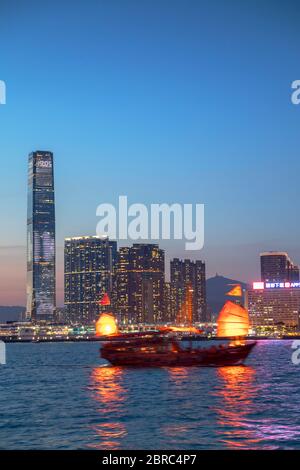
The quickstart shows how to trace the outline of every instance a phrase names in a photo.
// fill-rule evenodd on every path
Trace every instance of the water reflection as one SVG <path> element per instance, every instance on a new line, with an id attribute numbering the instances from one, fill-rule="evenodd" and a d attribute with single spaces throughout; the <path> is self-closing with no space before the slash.
<path id="1" fill-rule="evenodd" d="M 187 380 L 188 376 L 188 369 L 185 367 L 169 367 L 165 369 L 168 371 L 168 372 L 170 380 L 176 385 L 179 386 L 181 385 Z"/>
<path id="2" fill-rule="evenodd" d="M 252 367 L 246 366 L 234 366 L 230 367 L 221 367 L 217 369 L 217 376 L 221 381 L 223 388 L 219 391 L 225 401 L 231 404 L 233 399 L 237 399 L 241 401 L 245 405 L 251 404 L 253 399 L 255 395 L 255 390 L 254 383 L 255 371 Z"/>
<path id="3" fill-rule="evenodd" d="M 188 447 L 190 442 L 190 436 L 193 434 L 195 423 L 188 418 L 193 415 L 193 404 L 187 395 L 187 390 L 190 390 L 191 384 L 199 372 L 199 368 L 175 367 L 169 367 L 164 369 L 168 372 L 168 378 L 167 385 L 169 394 L 170 416 L 162 426 L 161 431 L 166 441 L 174 448 L 178 447 L 179 445 Z"/>
<path id="4" fill-rule="evenodd" d="M 119 422 L 111 422 L 107 423 L 103 423 L 93 426 L 92 429 L 96 434 L 96 441 L 88 444 L 88 448 L 99 449 L 112 450 L 116 450 L 121 448 L 121 441 L 127 434 L 126 426 Z"/>
<path id="5" fill-rule="evenodd" d="M 98 414 L 99 422 L 91 427 L 95 435 L 95 442 L 88 446 L 99 449 L 117 449 L 121 447 L 120 443 L 127 434 L 127 430 L 125 424 L 121 422 L 120 418 L 124 413 L 124 407 L 126 390 L 122 385 L 122 381 L 124 377 L 124 370 L 116 367 L 105 366 L 99 367 L 93 369 L 91 375 L 91 384 L 89 388 L 96 403 L 95 414 Z"/>
<path id="6" fill-rule="evenodd" d="M 264 375 L 258 367 L 243 366 L 217 368 L 188 368 L 180 367 L 157 369 L 144 369 L 132 370 L 114 367 L 101 367 L 93 368 L 90 376 L 89 389 L 92 401 L 92 417 L 88 424 L 92 433 L 89 447 L 97 449 L 116 449 L 129 448 L 139 443 L 140 448 L 146 448 L 149 442 L 159 442 L 168 448 L 209 448 L 250 449 L 293 448 L 300 437 L 300 423 L 293 417 L 298 411 L 288 400 L 291 390 L 283 381 L 277 382 L 271 381 L 265 369 Z M 281 409 L 286 404 L 295 413 L 290 416 Z M 275 395 L 271 383 L 277 387 Z M 269 374 L 273 373 L 272 369 L 268 368 Z"/>
<path id="7" fill-rule="evenodd" d="M 94 392 L 94 399 L 101 404 L 98 411 L 103 414 L 119 411 L 120 408 L 124 402 L 124 398 L 125 390 L 121 384 L 124 373 L 122 368 L 106 366 L 104 367 L 97 367 L 92 370 L 91 379 L 92 389 Z"/>
<path id="8" fill-rule="evenodd" d="M 294 448 L 294 443 L 299 441 L 300 431 L 300 427 L 298 423 L 290 422 L 290 417 L 281 412 L 276 405 L 274 394 L 266 380 L 266 373 L 263 381 L 259 382 L 256 379 L 257 370 L 250 367 L 228 367 L 217 370 L 221 387 L 217 390 L 216 394 L 220 399 L 220 404 L 216 409 L 217 422 L 222 427 L 218 432 L 221 442 L 225 443 L 226 447 L 233 448 L 241 448 L 254 449 L 261 448 L 268 449 L 289 448 Z M 284 403 L 284 393 L 280 396 L 280 392 L 277 386 L 277 396 L 279 396 L 281 404 Z"/>
<path id="9" fill-rule="evenodd" d="M 257 394 L 257 389 L 255 386 L 255 371 L 252 367 L 238 366 L 232 367 L 217 368 L 217 377 L 219 380 L 219 385 L 215 390 L 214 394 L 218 399 L 218 405 L 215 409 L 217 421 L 221 428 L 218 432 L 222 441 L 227 447 L 232 448 L 236 447 L 255 448 L 260 440 L 256 434 L 255 429 L 251 423 L 250 415 L 255 406 L 255 398 Z"/>

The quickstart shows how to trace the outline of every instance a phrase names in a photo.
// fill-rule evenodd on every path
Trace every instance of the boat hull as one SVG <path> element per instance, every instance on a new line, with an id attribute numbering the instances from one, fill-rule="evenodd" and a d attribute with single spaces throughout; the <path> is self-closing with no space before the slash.
<path id="1" fill-rule="evenodd" d="M 253 342 L 240 345 L 229 346 L 229 345 L 199 349 L 183 350 L 161 352 L 143 352 L 142 350 L 134 351 L 122 350 L 118 351 L 113 348 L 103 346 L 101 350 L 101 357 L 109 361 L 112 365 L 119 366 L 148 367 L 188 367 L 192 366 L 201 367 L 210 367 L 237 366 L 243 364 L 256 343 Z"/>

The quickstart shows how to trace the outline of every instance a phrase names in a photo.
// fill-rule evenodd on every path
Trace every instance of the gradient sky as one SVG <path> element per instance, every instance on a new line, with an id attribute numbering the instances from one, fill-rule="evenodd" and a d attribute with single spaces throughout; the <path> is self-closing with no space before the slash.
<path id="1" fill-rule="evenodd" d="M 55 162 L 58 262 L 58 301 L 62 302 L 62 250 L 64 236 L 95 234 L 97 219 L 94 211 L 101 202 L 116 202 L 118 195 L 127 194 L 130 203 L 205 203 L 205 248 L 199 252 L 184 252 L 183 244 L 163 243 L 169 255 L 205 259 L 208 275 L 221 274 L 247 281 L 259 276 L 259 251 L 271 249 L 286 250 L 300 264 L 299 174 L 300 106 L 291 105 L 291 82 L 300 78 L 300 7 L 298 1 L 254 0 L 195 0 L 135 0 L 41 1 L 0 0 L 0 79 L 5 80 L 7 88 L 7 104 L 0 107 L 0 153 L 1 157 L 0 190 L 1 229 L 0 234 L 0 305 L 25 304 L 25 271 L 27 154 L 33 150 L 42 149 L 54 151 Z"/>

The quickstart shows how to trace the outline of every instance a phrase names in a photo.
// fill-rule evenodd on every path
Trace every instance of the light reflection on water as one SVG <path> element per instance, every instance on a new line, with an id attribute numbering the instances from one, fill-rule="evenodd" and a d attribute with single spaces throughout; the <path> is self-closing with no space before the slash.
<path id="1" fill-rule="evenodd" d="M 281 416 L 277 418 L 270 416 L 265 416 L 266 407 L 263 406 L 262 401 L 263 396 L 269 402 L 269 397 L 263 395 L 266 388 L 271 396 L 273 393 L 276 397 L 277 390 L 275 386 L 271 392 L 272 383 L 266 386 L 266 382 L 258 381 L 256 376 L 258 372 L 252 367 L 245 367 L 231 367 L 218 369 L 218 374 L 222 380 L 223 386 L 216 392 L 216 396 L 220 397 L 224 407 L 220 406 L 216 409 L 217 419 L 219 424 L 224 430 L 217 432 L 223 435 L 222 439 L 228 448 L 245 448 L 258 449 L 262 447 L 265 449 L 273 449 L 284 448 L 286 444 L 290 445 L 290 442 L 299 440 L 300 430 L 299 416 L 292 414 L 285 417 L 280 413 L 280 409 L 277 410 Z M 286 396 L 285 399 L 291 401 L 292 397 Z M 289 421 L 284 426 L 280 423 L 285 421 Z M 282 381 L 279 386 L 284 385 L 284 375 Z M 295 419 L 299 424 L 294 424 Z M 262 376 L 259 380 L 263 380 Z"/>
<path id="2" fill-rule="evenodd" d="M 126 390 L 121 386 L 121 381 L 124 371 L 122 368 L 106 366 L 103 367 L 98 367 L 93 369 L 91 375 L 91 384 L 89 388 L 91 389 L 93 398 L 97 403 L 95 410 L 101 416 L 105 419 L 111 415 L 112 413 L 121 415 L 124 406 Z M 91 430 L 100 438 L 100 443 L 97 442 L 87 445 L 92 448 L 100 448 L 113 450 L 119 448 L 121 440 L 125 437 L 127 433 L 125 424 L 118 421 L 105 421 L 91 426 Z"/>
<path id="3" fill-rule="evenodd" d="M 300 449 L 300 408 L 297 403 L 300 392 L 300 368 L 291 364 L 291 349 L 288 341 L 262 342 L 257 345 L 245 366 L 218 368 L 147 368 L 139 369 L 108 367 L 99 357 L 99 345 L 95 343 L 51 344 L 8 344 L 8 365 L 0 369 L 0 445 L 2 449 L 87 449 L 240 449 Z"/>
<path id="4" fill-rule="evenodd" d="M 257 393 L 257 389 L 254 384 L 255 371 L 252 367 L 240 366 L 236 367 L 218 368 L 217 375 L 221 382 L 219 388 L 213 392 L 218 399 L 218 407 L 215 407 L 217 421 L 220 428 L 217 432 L 221 435 L 221 440 L 229 448 L 240 448 L 247 447 L 256 448 L 259 441 L 255 434 L 255 430 L 248 426 L 248 417 L 253 407 L 254 401 Z"/>

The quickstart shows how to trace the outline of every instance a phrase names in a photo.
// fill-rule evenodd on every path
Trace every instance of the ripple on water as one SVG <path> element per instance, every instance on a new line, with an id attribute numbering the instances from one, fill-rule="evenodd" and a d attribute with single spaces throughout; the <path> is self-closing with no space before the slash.
<path id="1" fill-rule="evenodd" d="M 291 363 L 291 350 L 289 341 L 261 341 L 256 346 L 245 367 L 199 368 L 122 369 L 108 366 L 99 360 L 98 343 L 9 344 L 7 348 L 8 364 L 0 369 L 0 444 L 2 449 L 76 449 L 80 448 L 105 449 L 202 449 L 206 448 L 215 449 L 229 448 L 257 449 L 300 448 L 300 412 L 297 401 L 300 390 L 299 369 Z"/>

